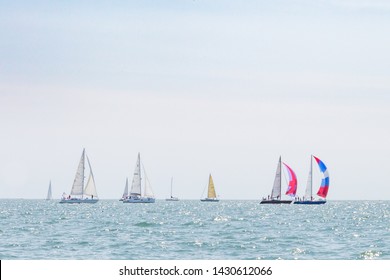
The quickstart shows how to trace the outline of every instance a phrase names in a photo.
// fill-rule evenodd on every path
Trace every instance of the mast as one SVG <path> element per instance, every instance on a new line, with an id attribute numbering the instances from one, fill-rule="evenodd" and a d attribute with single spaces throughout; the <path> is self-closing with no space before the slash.
<path id="1" fill-rule="evenodd" d="M 83 169 L 82 182 L 81 188 L 82 186 L 82 197 L 83 199 L 84 191 L 84 187 L 85 171 L 85 149 L 84 147 L 82 156 L 83 158 L 83 167 L 82 165 Z"/>
<path id="2" fill-rule="evenodd" d="M 138 168 L 139 179 L 140 191 L 140 196 L 142 196 L 142 184 L 141 169 L 141 164 L 140 157 L 140 153 L 138 153 L 138 163 L 139 161 Z M 146 181 L 145 179 L 145 183 L 146 185 Z M 145 185 L 144 188 L 145 190 Z"/>
<path id="3" fill-rule="evenodd" d="M 281 157 L 280 155 L 279 161 L 280 171 L 279 176 L 280 174 L 279 185 L 279 189 L 278 193 L 280 194 L 279 196 L 279 200 L 281 200 L 281 192 L 282 178 L 281 161 Z"/>
<path id="4" fill-rule="evenodd" d="M 173 197 L 172 194 L 172 189 L 173 181 L 173 177 L 171 177 L 171 199 Z"/>
<path id="5" fill-rule="evenodd" d="M 310 171 L 310 200 L 312 200 L 313 193 L 312 193 L 313 177 L 312 168 L 313 170 L 313 155 L 311 155 Z"/>
<path id="6" fill-rule="evenodd" d="M 312 191 L 313 177 L 312 169 L 313 171 L 313 157 L 311 154 L 311 158 L 309 172 L 306 186 L 305 193 L 303 199 L 306 200 L 312 200 L 313 195 Z"/>

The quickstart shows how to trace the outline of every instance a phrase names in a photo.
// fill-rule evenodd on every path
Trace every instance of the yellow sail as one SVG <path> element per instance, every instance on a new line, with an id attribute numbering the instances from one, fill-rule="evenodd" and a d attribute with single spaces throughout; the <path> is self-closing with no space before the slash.
<path id="1" fill-rule="evenodd" d="M 214 185 L 213 180 L 211 175 L 210 173 L 209 177 L 208 192 L 208 196 L 206 197 L 211 198 L 216 198 L 216 194 Z"/>

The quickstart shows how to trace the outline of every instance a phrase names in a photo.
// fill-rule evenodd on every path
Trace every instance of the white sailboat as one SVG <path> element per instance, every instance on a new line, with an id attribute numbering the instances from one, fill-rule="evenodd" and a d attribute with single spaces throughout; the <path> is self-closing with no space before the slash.
<path id="1" fill-rule="evenodd" d="M 52 192 L 51 181 L 50 181 L 47 195 L 46 200 L 52 200 Z"/>
<path id="2" fill-rule="evenodd" d="M 144 187 L 143 196 L 142 193 L 142 185 L 141 166 L 140 153 L 138 153 L 138 156 L 136 166 L 134 172 L 132 184 L 129 196 L 125 199 L 124 198 L 123 203 L 153 203 L 155 202 L 155 198 L 149 181 L 146 175 L 144 168 L 143 168 L 145 180 Z"/>
<path id="3" fill-rule="evenodd" d="M 60 202 L 61 203 L 96 203 L 99 199 L 96 190 L 95 182 L 92 170 L 88 156 L 86 156 L 85 149 L 83 149 L 82 155 L 79 163 L 70 195 L 67 195 L 64 193 Z M 84 187 L 84 182 L 85 176 L 84 178 L 85 168 L 85 159 L 87 159 L 89 170 L 90 171 L 87 183 Z"/>
<path id="4" fill-rule="evenodd" d="M 275 176 L 274 183 L 271 194 L 268 198 L 264 198 L 259 202 L 262 204 L 291 204 L 293 200 L 289 199 L 282 199 L 282 165 L 281 156 L 279 159 L 277 168 Z M 292 180 L 290 181 L 289 188 L 286 193 L 286 194 L 295 196 L 296 189 L 297 185 L 297 180 L 295 174 L 289 166 L 288 166 L 284 163 L 289 173 L 289 178 L 290 176 Z M 292 191 L 291 193 L 289 192 Z"/>
<path id="5" fill-rule="evenodd" d="M 203 202 L 218 202 L 219 200 L 216 195 L 216 193 L 214 183 L 211 174 L 209 175 L 208 192 L 207 197 L 203 199 L 200 200 Z"/>
<path id="6" fill-rule="evenodd" d="M 128 196 L 128 178 L 126 178 L 126 182 L 123 194 L 121 199 L 118 200 L 121 201 L 125 200 Z"/>
<path id="7" fill-rule="evenodd" d="M 171 193 L 170 198 L 166 198 L 166 201 L 179 201 L 178 197 L 174 197 L 172 194 L 173 179 L 173 176 L 171 179 Z"/>

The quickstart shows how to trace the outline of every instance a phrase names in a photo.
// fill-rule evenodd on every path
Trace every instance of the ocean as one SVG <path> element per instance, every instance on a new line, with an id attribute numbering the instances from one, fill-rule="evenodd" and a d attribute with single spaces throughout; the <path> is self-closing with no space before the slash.
<path id="1" fill-rule="evenodd" d="M 185 200 L 177 202 L 167 202 L 159 199 L 153 204 L 125 204 L 116 200 L 102 200 L 92 205 L 80 204 L 73 205 L 61 204 L 55 201 L 16 199 L 1 199 L 0 204 L 0 259 L 7 260 L 21 259 L 26 260 L 79 260 L 83 259 L 94 260 L 254 260 L 335 260 L 390 259 L 390 201 L 329 201 L 324 205 L 260 205 L 258 200 L 248 201 L 221 201 L 217 203 L 204 203 L 194 200 Z"/>

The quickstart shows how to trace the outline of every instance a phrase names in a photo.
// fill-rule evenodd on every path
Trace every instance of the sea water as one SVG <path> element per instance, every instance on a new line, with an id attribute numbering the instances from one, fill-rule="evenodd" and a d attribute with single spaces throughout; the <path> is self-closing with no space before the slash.
<path id="1" fill-rule="evenodd" d="M 114 200 L 102 200 L 95 204 L 60 204 L 56 201 L 32 200 L 4 200 L 0 201 L 0 259 L 46 259 L 137 260 L 162 259 L 173 260 L 180 259 L 185 260 L 198 259 L 209 260 L 294 259 L 325 260 L 390 259 L 390 201 L 329 201 L 324 205 L 262 205 L 257 201 L 221 201 L 217 203 L 208 203 L 192 200 L 174 202 L 158 201 L 153 204 L 127 204 Z"/>

